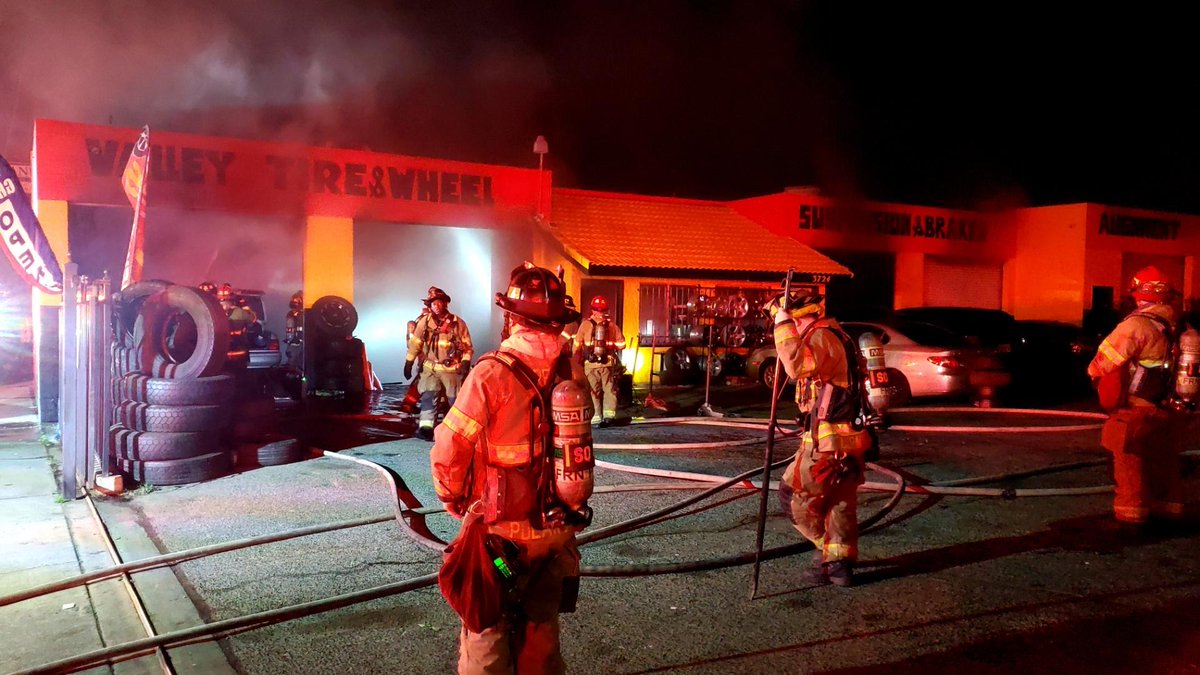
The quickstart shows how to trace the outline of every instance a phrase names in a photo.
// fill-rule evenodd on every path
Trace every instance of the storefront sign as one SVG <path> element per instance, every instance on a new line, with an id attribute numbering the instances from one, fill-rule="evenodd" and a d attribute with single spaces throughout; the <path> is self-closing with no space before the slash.
<path id="1" fill-rule="evenodd" d="M 1098 232 L 1103 235 L 1133 237 L 1162 240 L 1178 240 L 1181 228 L 1181 220 L 1159 217 L 1137 216 L 1107 211 L 1101 213 Z"/>
<path id="2" fill-rule="evenodd" d="M 304 214 L 434 224 L 495 224 L 498 215 L 528 220 L 537 208 L 538 183 L 543 182 L 541 194 L 549 194 L 550 174 L 526 169 L 354 151 L 157 132 L 150 151 L 150 182 L 155 185 L 156 205 L 262 213 L 300 211 Z M 137 138 L 137 131 L 39 120 L 34 133 L 40 198 L 120 205 L 119 177 Z"/>
<path id="3" fill-rule="evenodd" d="M 842 208 L 826 205 L 800 204 L 797 225 L 800 230 L 826 230 L 895 237 L 935 239 L 956 241 L 983 242 L 987 240 L 987 226 L 982 218 L 935 215 L 916 210 L 908 211 Z"/>

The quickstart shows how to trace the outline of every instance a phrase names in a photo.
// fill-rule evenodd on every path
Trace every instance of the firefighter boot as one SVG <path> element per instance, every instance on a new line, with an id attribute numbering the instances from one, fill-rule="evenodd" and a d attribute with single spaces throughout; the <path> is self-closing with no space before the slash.
<path id="1" fill-rule="evenodd" d="M 434 428 L 431 424 L 430 426 L 420 426 L 417 431 L 417 437 L 426 441 L 434 441 Z"/>
<path id="2" fill-rule="evenodd" d="M 848 587 L 853 586 L 854 581 L 853 576 L 853 562 L 847 559 L 843 559 L 825 563 L 824 570 L 829 582 L 836 586 L 843 587 Z"/>
<path id="3" fill-rule="evenodd" d="M 826 573 L 825 567 L 822 561 L 823 556 L 820 550 L 814 552 L 811 565 L 804 570 L 802 577 L 803 583 L 809 586 L 821 586 L 829 584 L 830 580 Z"/>

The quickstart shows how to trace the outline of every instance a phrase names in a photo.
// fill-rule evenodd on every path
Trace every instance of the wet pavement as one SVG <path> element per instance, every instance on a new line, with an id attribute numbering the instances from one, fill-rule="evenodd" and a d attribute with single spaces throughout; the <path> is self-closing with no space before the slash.
<path id="1" fill-rule="evenodd" d="M 806 587 L 800 578 L 808 553 L 764 562 L 757 598 L 750 600 L 750 566 L 645 576 L 645 567 L 731 556 L 753 551 L 759 493 L 735 489 L 685 509 L 676 517 L 582 547 L 584 567 L 619 575 L 584 578 L 578 613 L 563 616 L 563 650 L 573 673 L 1039 672 L 1196 672 L 1200 663 L 1200 530 L 1196 522 L 1200 475 L 1191 459 L 1187 480 L 1190 522 L 1176 529 L 1133 539 L 1108 526 L 1109 494 L 1031 498 L 907 495 L 861 541 L 860 583 L 856 588 Z M 393 504 L 386 484 L 369 468 L 329 457 L 258 469 L 203 483 L 130 494 L 98 504 L 120 547 L 140 538 L 168 552 L 317 524 L 390 514 Z M 231 552 L 178 564 L 173 575 L 208 623 L 434 573 L 440 557 L 408 539 L 393 522 L 383 522 Z M 232 669 L 242 673 L 453 672 L 457 621 L 433 587 L 226 637 L 219 644 Z M 963 479 L 1073 463 L 1075 468 L 988 483 L 989 488 L 1070 488 L 1108 484 L 1097 432 L 1048 430 L 1023 433 L 890 431 L 883 434 L 881 463 L 918 482 Z M 639 467 L 731 475 L 762 466 L 765 430 L 685 424 L 633 424 L 596 430 L 599 460 Z M 387 391 L 364 410 L 330 411 L 295 428 L 311 444 L 395 469 L 422 504 L 436 505 L 429 474 L 428 443 L 411 438 L 416 419 L 398 414 L 399 391 Z M 629 488 L 667 480 L 601 468 L 596 483 L 613 491 L 595 495 L 593 531 L 675 503 L 695 491 Z M 894 424 L 908 426 L 1057 426 L 1090 420 L 977 410 L 915 411 L 896 414 Z M 761 388 L 731 387 L 711 391 L 712 407 L 730 414 L 765 417 L 770 404 Z M 704 391 L 682 388 L 656 391 L 673 410 L 646 410 L 647 416 L 695 416 Z M 772 494 L 765 541 L 768 548 L 797 543 L 800 538 L 777 510 Z M 860 498 L 860 520 L 881 510 L 891 494 L 865 491 Z M 458 523 L 446 515 L 431 515 L 428 524 L 443 539 L 452 538 Z M 756 440 L 753 444 L 703 450 L 665 446 L 669 444 Z M 795 441 L 778 437 L 776 458 L 795 451 Z M 891 478 L 872 472 L 868 480 L 889 485 Z M 796 413 L 787 401 L 780 406 L 784 420 Z M 1090 409 L 1085 400 L 1057 406 Z M 645 443 L 664 444 L 654 449 L 630 448 Z"/>

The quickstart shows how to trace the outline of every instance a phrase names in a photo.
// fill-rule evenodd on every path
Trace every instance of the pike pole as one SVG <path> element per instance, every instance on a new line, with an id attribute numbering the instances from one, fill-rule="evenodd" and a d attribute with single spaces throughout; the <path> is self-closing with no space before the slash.
<path id="1" fill-rule="evenodd" d="M 777 348 L 772 385 L 772 395 L 767 438 L 765 450 L 757 525 L 755 556 L 753 566 L 750 599 L 755 599 L 759 580 L 762 554 L 764 542 L 766 514 L 769 494 L 770 468 L 773 461 L 773 453 L 777 425 L 778 402 L 782 386 L 781 381 L 784 377 L 781 359 Z M 790 288 L 795 267 L 790 267 L 785 278 L 779 311 L 786 311 L 790 300 Z"/>

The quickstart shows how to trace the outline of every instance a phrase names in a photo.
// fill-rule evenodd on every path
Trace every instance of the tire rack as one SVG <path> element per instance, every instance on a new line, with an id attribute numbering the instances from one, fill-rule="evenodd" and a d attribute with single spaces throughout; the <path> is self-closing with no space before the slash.
<path id="1" fill-rule="evenodd" d="M 64 281 L 59 376 L 61 391 L 60 417 L 63 454 L 63 466 L 60 489 L 63 498 L 72 500 L 80 497 L 84 488 L 94 488 L 97 471 L 102 475 L 111 475 L 108 430 L 112 420 L 112 391 L 109 353 L 113 344 L 109 326 L 111 313 L 110 282 L 107 275 L 94 282 L 78 274 L 77 263 L 67 263 Z"/>

